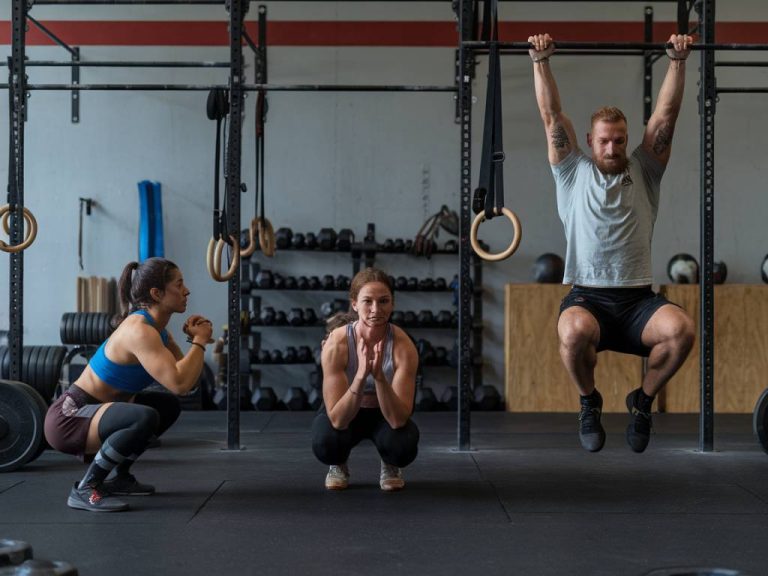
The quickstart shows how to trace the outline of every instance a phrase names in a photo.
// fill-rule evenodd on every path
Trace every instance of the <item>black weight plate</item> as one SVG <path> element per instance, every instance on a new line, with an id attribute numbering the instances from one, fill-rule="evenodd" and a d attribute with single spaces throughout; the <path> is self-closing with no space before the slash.
<path id="1" fill-rule="evenodd" d="M 32 558 L 33 554 L 31 546 L 27 543 L 19 540 L 0 539 L 0 566 L 13 566 L 18 565 L 27 560 Z"/>
<path id="2" fill-rule="evenodd" d="M 0 440 L 0 472 L 9 472 L 18 469 L 33 459 L 38 452 L 43 439 L 44 414 L 41 414 L 40 404 L 35 395 L 37 394 L 34 389 L 23 383 L 0 379 L 0 430 L 3 434 Z"/>
<path id="3" fill-rule="evenodd" d="M 95 344 L 96 338 L 94 332 L 95 317 L 95 313 L 88 313 L 88 316 L 86 324 L 86 339 L 87 337 L 86 343 L 91 344 Z"/>
<path id="4" fill-rule="evenodd" d="M 21 375 L 21 381 L 31 386 L 40 392 L 37 387 L 37 363 L 40 352 L 40 346 L 24 346 L 24 354 L 25 360 Z"/>
<path id="5" fill-rule="evenodd" d="M 756 405 L 753 416 L 753 428 L 764 451 L 768 452 L 768 387 L 761 395 Z"/>
<path id="6" fill-rule="evenodd" d="M 29 389 L 22 386 L 30 395 L 36 403 L 43 422 L 43 424 L 47 413 L 49 403 L 45 399 L 43 396 L 29 391 Z M 37 459 L 49 446 L 44 436 L 44 431 L 43 433 L 43 437 L 38 448 L 32 456 L 27 462 L 28 463 Z M 18 386 L 20 383 L 11 381 L 12 385 Z"/>
<path id="7" fill-rule="evenodd" d="M 7 378 L 10 368 L 10 363 L 9 348 L 4 346 L 0 348 L 0 379 Z"/>
<path id="8" fill-rule="evenodd" d="M 49 357 L 46 363 L 46 374 L 47 394 L 43 397 L 48 403 L 52 400 L 61 377 L 63 365 L 67 354 L 67 348 L 63 346 L 51 346 Z"/>

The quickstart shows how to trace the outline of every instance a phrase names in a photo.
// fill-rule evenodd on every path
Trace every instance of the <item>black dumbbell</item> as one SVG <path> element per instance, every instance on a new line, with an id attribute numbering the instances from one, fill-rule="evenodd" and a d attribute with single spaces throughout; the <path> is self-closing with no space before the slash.
<path id="1" fill-rule="evenodd" d="M 413 240 L 409 239 L 405 241 L 404 246 L 404 252 L 411 252 L 413 248 Z"/>
<path id="2" fill-rule="evenodd" d="M 308 405 L 308 399 L 304 390 L 299 387 L 291 387 L 286 393 L 283 399 L 283 401 L 287 409 L 293 411 L 298 411 L 307 409 Z"/>
<path id="3" fill-rule="evenodd" d="M 297 349 L 293 346 L 287 346 L 283 355 L 285 363 L 297 363 Z"/>
<path id="4" fill-rule="evenodd" d="M 398 238 L 394 240 L 393 245 L 393 251 L 396 252 L 404 252 L 405 250 L 405 243 L 403 239 L 402 238 Z"/>
<path id="5" fill-rule="evenodd" d="M 302 326 L 305 322 L 303 309 L 299 308 L 292 308 L 288 314 L 287 317 L 288 324 L 292 326 Z"/>
<path id="6" fill-rule="evenodd" d="M 311 290 L 319 290 L 322 288 L 322 284 L 318 276 L 309 276 L 308 283 L 308 288 Z"/>
<path id="7" fill-rule="evenodd" d="M 416 344 L 417 349 L 419 356 L 419 360 L 421 364 L 426 365 L 430 365 L 434 363 L 435 352 L 430 342 L 424 339 L 419 339 Z"/>
<path id="8" fill-rule="evenodd" d="M 287 249 L 291 247 L 292 240 L 293 234 L 291 229 L 287 227 L 280 227 L 275 234 L 275 244 L 278 249 Z"/>
<path id="9" fill-rule="evenodd" d="M 323 400 L 322 395 L 322 391 L 318 389 L 311 389 L 309 393 L 307 398 L 309 409 L 314 410 L 318 410 L 322 404 Z"/>
<path id="10" fill-rule="evenodd" d="M 309 326 L 313 326 L 318 324 L 318 320 L 316 312 L 313 308 L 304 308 L 304 320 L 305 324 Z"/>
<path id="11" fill-rule="evenodd" d="M 441 327 L 450 327 L 452 322 L 452 312 L 448 310 L 440 310 L 436 316 L 434 320 L 437 325 Z"/>
<path id="12" fill-rule="evenodd" d="M 309 279 L 305 276 L 302 275 L 297 278 L 297 289 L 302 290 L 308 290 L 309 288 Z"/>
<path id="13" fill-rule="evenodd" d="M 277 349 L 273 349 L 271 353 L 271 362 L 275 364 L 280 364 L 284 363 L 284 359 L 282 351 Z"/>
<path id="14" fill-rule="evenodd" d="M 255 280 L 257 286 L 262 289 L 271 289 L 273 286 L 273 275 L 271 271 L 267 269 L 261 269 L 257 274 Z"/>
<path id="15" fill-rule="evenodd" d="M 355 236 L 353 230 L 346 228 L 340 230 L 337 236 L 336 245 L 336 249 L 340 251 L 350 251 L 351 247 L 355 240 Z"/>
<path id="16" fill-rule="evenodd" d="M 411 311 L 405 311 L 403 314 L 403 320 L 401 326 L 406 327 L 413 327 L 417 325 L 417 316 L 415 312 Z"/>
<path id="17" fill-rule="evenodd" d="M 251 397 L 251 404 L 255 410 L 264 411 L 271 411 L 276 409 L 277 403 L 277 397 L 274 391 L 271 387 L 258 387 L 253 393 Z"/>
<path id="18" fill-rule="evenodd" d="M 407 283 L 406 290 L 410 291 L 414 291 L 418 290 L 418 279 L 415 277 L 409 277 L 407 281 Z"/>
<path id="19" fill-rule="evenodd" d="M 303 345 L 298 348 L 297 353 L 297 361 L 301 363 L 312 363 L 313 359 L 312 351 L 310 347 L 305 345 Z"/>
<path id="20" fill-rule="evenodd" d="M 439 277 L 434 280 L 434 289 L 437 291 L 445 291 L 447 288 L 447 283 L 445 278 Z"/>
<path id="21" fill-rule="evenodd" d="M 291 244 L 294 249 L 302 249 L 305 247 L 306 243 L 305 239 L 305 235 L 301 233 L 294 233 L 292 239 Z"/>
<path id="22" fill-rule="evenodd" d="M 421 386 L 416 391 L 414 405 L 415 409 L 419 411 L 433 411 L 439 408 L 439 404 L 433 390 L 429 387 Z"/>
<path id="23" fill-rule="evenodd" d="M 273 288 L 279 290 L 283 290 L 285 287 L 285 277 L 277 273 L 273 273 Z"/>
<path id="24" fill-rule="evenodd" d="M 501 396 L 498 390 L 494 386 L 488 385 L 484 385 L 475 389 L 474 396 L 473 408 L 484 411 L 493 411 L 503 409 L 503 404 Z"/>
<path id="25" fill-rule="evenodd" d="M 407 290 L 408 281 L 406 277 L 402 276 L 398 276 L 395 280 L 395 289 L 398 290 L 403 291 Z"/>
<path id="26" fill-rule="evenodd" d="M 450 253 L 454 253 L 458 252 L 458 244 L 456 240 L 451 239 L 445 242 L 443 250 Z"/>
<path id="27" fill-rule="evenodd" d="M 259 319 L 261 324 L 266 325 L 270 325 L 274 324 L 275 320 L 275 310 L 272 306 L 268 306 L 262 308 L 259 315 Z"/>
<path id="28" fill-rule="evenodd" d="M 424 291 L 432 291 L 434 288 L 434 280 L 431 278 L 424 278 L 419 281 L 418 286 L 419 290 Z"/>
<path id="29" fill-rule="evenodd" d="M 435 354 L 434 360 L 436 365 L 442 366 L 447 364 L 447 360 L 448 352 L 446 347 L 442 346 L 437 346 L 434 348 Z"/>
<path id="30" fill-rule="evenodd" d="M 308 232 L 305 236 L 305 244 L 306 248 L 312 250 L 317 249 L 318 243 L 317 236 L 312 232 Z"/>
<path id="31" fill-rule="evenodd" d="M 272 356 L 270 351 L 265 349 L 258 350 L 258 362 L 261 364 L 270 364 L 272 361 Z"/>
<path id="32" fill-rule="evenodd" d="M 417 325 L 421 327 L 431 327 L 434 323 L 434 313 L 430 310 L 421 310 L 417 316 Z"/>
<path id="33" fill-rule="evenodd" d="M 399 311 L 393 311 L 390 317 L 390 322 L 399 326 L 403 326 L 404 324 L 404 316 L 403 312 Z"/>
<path id="34" fill-rule="evenodd" d="M 322 347 L 318 346 L 313 349 L 313 358 L 316 365 L 321 366 L 322 360 Z"/>
<path id="35" fill-rule="evenodd" d="M 333 276 L 329 274 L 325 274 L 322 278 L 321 282 L 323 290 L 333 290 L 336 284 Z"/>
<path id="36" fill-rule="evenodd" d="M 394 252 L 394 241 L 391 239 L 386 239 L 382 245 L 381 246 L 381 251 L 386 252 Z"/>
<path id="37" fill-rule="evenodd" d="M 250 229 L 241 230 L 240 239 L 240 249 L 246 249 L 250 244 Z"/>
<path id="38" fill-rule="evenodd" d="M 287 290 L 296 290 L 297 288 L 297 280 L 295 277 L 291 276 L 287 276 L 285 279 L 285 284 L 284 288 Z"/>
<path id="39" fill-rule="evenodd" d="M 351 280 L 348 276 L 344 275 L 338 275 L 335 280 L 335 288 L 338 290 L 348 290 L 351 284 Z"/>
<path id="40" fill-rule="evenodd" d="M 333 250 L 336 245 L 337 235 L 334 229 L 330 228 L 322 228 L 319 233 L 317 238 L 319 246 L 321 250 Z"/>
<path id="41" fill-rule="evenodd" d="M 278 310 L 275 314 L 274 324 L 276 325 L 283 326 L 287 325 L 288 323 L 287 317 L 285 311 L 281 310 Z"/>
<path id="42" fill-rule="evenodd" d="M 458 400 L 459 396 L 458 391 L 458 387 L 454 385 L 445 388 L 442 395 L 440 399 L 442 404 L 445 409 L 450 410 L 458 410 Z"/>

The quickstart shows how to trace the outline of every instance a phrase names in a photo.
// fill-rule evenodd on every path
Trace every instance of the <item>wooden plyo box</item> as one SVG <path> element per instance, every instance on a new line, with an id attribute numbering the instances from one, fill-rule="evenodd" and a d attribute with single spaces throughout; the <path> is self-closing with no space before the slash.
<path id="1" fill-rule="evenodd" d="M 758 285 L 723 284 L 714 287 L 714 401 L 716 413 L 752 413 L 759 396 L 768 385 L 768 285 Z M 663 285 L 660 290 L 668 299 L 684 308 L 694 319 L 696 326 L 696 341 L 689 357 L 660 395 L 660 409 L 670 413 L 685 412 L 700 412 L 700 358 L 699 317 L 700 287 L 696 285 Z"/>
<path id="2" fill-rule="evenodd" d="M 557 325 L 560 303 L 571 287 L 557 284 L 507 284 L 505 292 L 506 313 L 505 322 L 506 409 L 513 412 L 579 412 L 579 393 L 567 373 L 560 358 Z M 633 389 L 641 385 L 643 361 L 640 357 L 608 351 L 598 353 L 598 362 L 595 375 L 596 385 L 604 398 L 604 412 L 626 412 L 625 397 Z"/>

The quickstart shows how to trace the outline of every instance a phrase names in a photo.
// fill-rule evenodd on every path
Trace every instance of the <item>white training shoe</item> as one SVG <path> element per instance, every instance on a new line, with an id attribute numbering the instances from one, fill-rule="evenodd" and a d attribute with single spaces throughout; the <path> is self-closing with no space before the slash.
<path id="1" fill-rule="evenodd" d="M 346 463 L 339 465 L 331 465 L 325 479 L 325 488 L 329 490 L 342 490 L 348 488 L 350 473 Z"/>
<path id="2" fill-rule="evenodd" d="M 380 488 L 384 491 L 397 491 L 403 489 L 405 484 L 402 474 L 402 470 L 398 467 L 387 464 L 383 461 L 381 461 L 380 480 Z"/>

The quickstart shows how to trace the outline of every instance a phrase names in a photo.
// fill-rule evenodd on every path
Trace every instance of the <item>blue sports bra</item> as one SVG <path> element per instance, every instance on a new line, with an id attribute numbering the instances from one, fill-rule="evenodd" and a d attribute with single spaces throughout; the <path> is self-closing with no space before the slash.
<path id="1" fill-rule="evenodd" d="M 105 348 L 108 338 L 102 344 L 90 360 L 89 365 L 93 371 L 103 382 L 116 389 L 124 392 L 135 393 L 139 392 L 154 382 L 153 378 L 144 368 L 141 364 L 118 364 L 110 360 L 105 353 Z M 150 325 L 155 326 L 155 322 L 146 310 L 139 310 L 131 314 L 141 314 Z M 167 346 L 168 338 L 167 330 L 163 329 L 160 333 L 163 344 Z"/>

